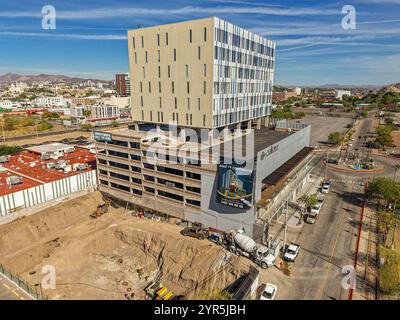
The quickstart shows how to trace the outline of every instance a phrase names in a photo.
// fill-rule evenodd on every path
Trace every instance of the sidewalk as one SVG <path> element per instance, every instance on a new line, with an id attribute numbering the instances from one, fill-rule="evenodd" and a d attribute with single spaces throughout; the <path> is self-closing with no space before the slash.
<path id="1" fill-rule="evenodd" d="M 313 176 L 315 177 L 310 177 L 309 181 L 306 183 L 302 190 L 302 193 L 298 195 L 297 199 L 298 198 L 305 194 L 310 195 L 318 193 L 318 189 L 323 179 L 324 178 L 317 176 Z M 287 224 L 288 228 L 301 229 L 303 225 L 303 221 L 300 221 L 301 217 L 301 212 L 291 207 L 289 207 L 288 218 Z M 283 215 L 279 218 L 278 223 L 280 224 L 284 224 L 285 222 L 285 216 Z"/>
<path id="2" fill-rule="evenodd" d="M 378 274 L 377 269 L 377 219 L 374 210 L 366 206 L 365 206 L 360 238 L 360 243 L 357 257 L 356 272 L 357 277 L 356 282 L 356 288 L 353 293 L 353 300 L 376 300 Z"/>

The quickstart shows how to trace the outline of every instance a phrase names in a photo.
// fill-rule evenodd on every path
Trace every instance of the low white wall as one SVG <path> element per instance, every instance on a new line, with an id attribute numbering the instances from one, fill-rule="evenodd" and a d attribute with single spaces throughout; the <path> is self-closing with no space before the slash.
<path id="1" fill-rule="evenodd" d="M 0 216 L 5 216 L 23 209 L 38 205 L 54 199 L 60 198 L 75 192 L 87 189 L 97 184 L 96 170 L 92 170 L 87 172 L 83 172 L 76 175 L 51 182 L 34 187 L 9 194 L 0 197 Z"/>

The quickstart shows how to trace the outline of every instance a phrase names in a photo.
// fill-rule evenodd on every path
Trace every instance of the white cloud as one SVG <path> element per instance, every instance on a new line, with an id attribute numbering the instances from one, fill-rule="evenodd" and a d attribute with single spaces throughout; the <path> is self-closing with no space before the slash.
<path id="1" fill-rule="evenodd" d="M 108 7 L 82 10 L 62 11 L 57 11 L 57 18 L 69 20 L 94 19 L 103 19 L 127 17 L 150 16 L 165 16 L 172 15 L 172 16 L 201 14 L 202 15 L 229 14 L 255 14 L 266 15 L 289 16 L 314 16 L 341 15 L 340 9 L 332 9 L 313 7 L 294 7 L 288 8 L 257 6 L 231 6 L 209 7 L 204 7 L 186 6 L 179 8 L 153 8 L 131 7 Z M 6 11 L 0 13 L 0 17 L 41 17 L 40 11 Z"/>
<path id="2" fill-rule="evenodd" d="M 128 36 L 120 35 L 109 34 L 97 35 L 93 34 L 89 35 L 90 34 L 61 34 L 42 32 L 37 32 L 33 33 L 29 32 L 0 32 L 0 36 L 11 36 L 32 37 L 36 37 L 59 38 L 65 39 L 88 40 L 126 40 Z"/>

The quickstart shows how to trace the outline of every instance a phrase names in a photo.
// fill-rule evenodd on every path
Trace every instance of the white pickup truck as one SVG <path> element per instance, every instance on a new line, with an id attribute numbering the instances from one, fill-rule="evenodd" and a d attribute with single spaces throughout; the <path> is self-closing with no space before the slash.
<path id="1" fill-rule="evenodd" d="M 299 253 L 300 249 L 300 246 L 296 244 L 290 244 L 286 249 L 286 250 L 284 254 L 284 260 L 290 262 L 294 262 Z"/>

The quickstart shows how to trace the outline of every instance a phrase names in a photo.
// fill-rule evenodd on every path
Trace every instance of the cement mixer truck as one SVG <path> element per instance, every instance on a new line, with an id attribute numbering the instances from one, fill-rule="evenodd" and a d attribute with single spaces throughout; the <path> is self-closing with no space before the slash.
<path id="1" fill-rule="evenodd" d="M 257 244 L 253 239 L 242 232 L 238 231 L 231 231 L 228 235 L 228 246 L 229 251 L 239 256 L 244 256 L 252 260 L 263 269 L 273 266 L 279 253 L 280 245 L 275 245 L 270 248 L 263 245 Z"/>

